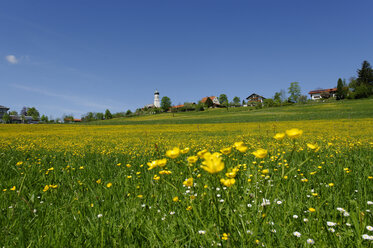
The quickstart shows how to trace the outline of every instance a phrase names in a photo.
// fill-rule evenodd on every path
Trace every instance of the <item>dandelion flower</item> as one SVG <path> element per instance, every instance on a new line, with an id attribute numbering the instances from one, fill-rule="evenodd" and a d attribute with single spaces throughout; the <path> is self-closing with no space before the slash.
<path id="1" fill-rule="evenodd" d="M 112 183 L 109 183 L 106 185 L 107 187 L 108 188 L 112 187 Z"/>
<path id="2" fill-rule="evenodd" d="M 311 207 L 312 208 L 307 209 L 310 211 L 308 212 L 312 212 L 310 213 L 317 211 L 315 209 Z"/>

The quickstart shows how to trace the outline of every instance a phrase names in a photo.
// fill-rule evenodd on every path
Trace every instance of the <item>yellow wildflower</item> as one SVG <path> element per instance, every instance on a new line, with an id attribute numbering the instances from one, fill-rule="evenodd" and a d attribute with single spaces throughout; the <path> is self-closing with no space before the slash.
<path id="1" fill-rule="evenodd" d="M 14 187 L 11 188 L 9 189 L 13 191 L 16 190 L 16 186 L 12 186 Z"/>
<path id="2" fill-rule="evenodd" d="M 231 187 L 235 182 L 236 180 L 234 178 L 226 179 L 222 178 L 221 180 L 220 178 L 220 181 L 223 185 L 227 187 Z"/>
<path id="3" fill-rule="evenodd" d="M 193 178 L 189 178 L 187 179 L 183 182 L 183 186 L 184 185 L 188 187 L 194 186 L 193 185 Z"/>
<path id="4" fill-rule="evenodd" d="M 188 211 L 190 211 L 192 208 L 192 206 L 189 206 L 185 209 Z"/>
<path id="5" fill-rule="evenodd" d="M 242 153 L 245 153 L 248 149 L 248 147 L 243 145 L 235 148 Z"/>
<path id="6" fill-rule="evenodd" d="M 285 137 L 285 133 L 278 133 L 272 138 L 275 138 L 277 140 L 281 140 Z"/>
<path id="7" fill-rule="evenodd" d="M 268 153 L 267 150 L 263 149 L 259 148 L 261 149 L 257 149 L 259 150 L 253 152 L 252 154 L 257 158 L 262 158 L 266 157 Z"/>
<path id="8" fill-rule="evenodd" d="M 167 159 L 165 158 L 163 159 L 161 159 L 156 161 L 157 165 L 157 166 L 162 167 L 164 167 L 166 165 L 167 161 Z"/>
<path id="9" fill-rule="evenodd" d="M 178 157 L 180 153 L 180 149 L 176 147 L 175 146 L 172 150 L 168 150 L 166 153 L 166 156 L 170 158 L 174 159 Z"/>
<path id="10" fill-rule="evenodd" d="M 184 154 L 188 153 L 190 149 L 191 148 L 185 148 L 179 151 L 183 154 Z"/>
<path id="11" fill-rule="evenodd" d="M 264 169 L 264 171 L 263 169 L 261 173 L 264 174 L 268 174 L 269 173 L 269 169 Z"/>
<path id="12" fill-rule="evenodd" d="M 197 155 L 198 157 L 203 158 L 204 154 L 208 151 L 205 149 L 200 151 L 197 153 Z"/>
<path id="13" fill-rule="evenodd" d="M 179 200 L 180 199 L 176 196 L 175 197 L 174 196 L 172 200 L 174 201 L 172 202 L 178 202 Z"/>
<path id="14" fill-rule="evenodd" d="M 158 164 L 156 160 L 149 162 L 146 164 L 149 166 L 148 170 L 151 170 L 155 168 L 155 166 L 156 168 Z"/>
<path id="15" fill-rule="evenodd" d="M 220 150 L 221 153 L 225 155 L 229 155 L 231 153 L 232 149 L 232 147 L 226 147 L 228 148 L 224 148 Z"/>
<path id="16" fill-rule="evenodd" d="M 312 212 L 310 213 L 317 211 L 315 209 L 311 207 L 310 209 L 309 207 L 309 212 Z"/>
<path id="17" fill-rule="evenodd" d="M 160 178 L 160 176 L 156 175 L 154 175 L 153 179 L 155 180 L 159 180 Z"/>
<path id="18" fill-rule="evenodd" d="M 228 238 L 229 234 L 223 233 L 222 238 L 222 240 L 228 240 Z"/>
<path id="19" fill-rule="evenodd" d="M 216 153 L 212 154 L 214 155 L 207 156 L 205 157 L 205 161 L 202 162 L 203 166 L 202 164 L 201 168 L 208 172 L 212 174 L 217 173 L 223 170 L 224 168 L 224 162 L 222 162 L 222 158 L 221 157 L 216 155 Z"/>
<path id="20" fill-rule="evenodd" d="M 295 128 L 287 130 L 286 131 L 286 135 L 290 138 L 294 139 L 300 137 L 302 135 L 303 131 L 299 129 Z"/>
<path id="21" fill-rule="evenodd" d="M 187 161 L 191 164 L 192 164 L 198 161 L 198 156 L 189 156 L 187 159 Z"/>
<path id="22" fill-rule="evenodd" d="M 47 185 L 46 184 L 43 190 L 43 192 L 45 192 L 49 190 L 49 186 Z"/>
<path id="23" fill-rule="evenodd" d="M 106 185 L 107 187 L 108 188 L 112 187 L 112 183 L 109 183 Z"/>

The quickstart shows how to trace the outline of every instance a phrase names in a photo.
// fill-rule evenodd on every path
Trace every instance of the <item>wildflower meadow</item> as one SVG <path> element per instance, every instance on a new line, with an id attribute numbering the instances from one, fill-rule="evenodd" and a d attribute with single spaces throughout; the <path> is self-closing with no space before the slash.
<path id="1" fill-rule="evenodd" d="M 0 206 L 1 214 L 0 247 L 258 247 L 373 247 L 373 118 L 360 119 L 268 122 L 205 124 L 119 125 L 112 126 L 56 125 L 0 125 Z"/>

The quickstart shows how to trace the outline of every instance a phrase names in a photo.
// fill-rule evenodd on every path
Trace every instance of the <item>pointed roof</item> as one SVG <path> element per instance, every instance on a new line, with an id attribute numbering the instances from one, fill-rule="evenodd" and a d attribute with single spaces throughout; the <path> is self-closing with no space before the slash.
<path id="1" fill-rule="evenodd" d="M 0 109 L 4 109 L 9 110 L 9 108 L 4 106 L 0 105 Z"/>

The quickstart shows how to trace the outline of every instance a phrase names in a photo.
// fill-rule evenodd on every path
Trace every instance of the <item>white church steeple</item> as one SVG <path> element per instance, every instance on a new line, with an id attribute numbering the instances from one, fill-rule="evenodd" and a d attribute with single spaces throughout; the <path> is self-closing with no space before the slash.
<path id="1" fill-rule="evenodd" d="M 157 89 L 154 94 L 154 106 L 158 108 L 160 108 L 159 91 L 158 93 Z"/>

